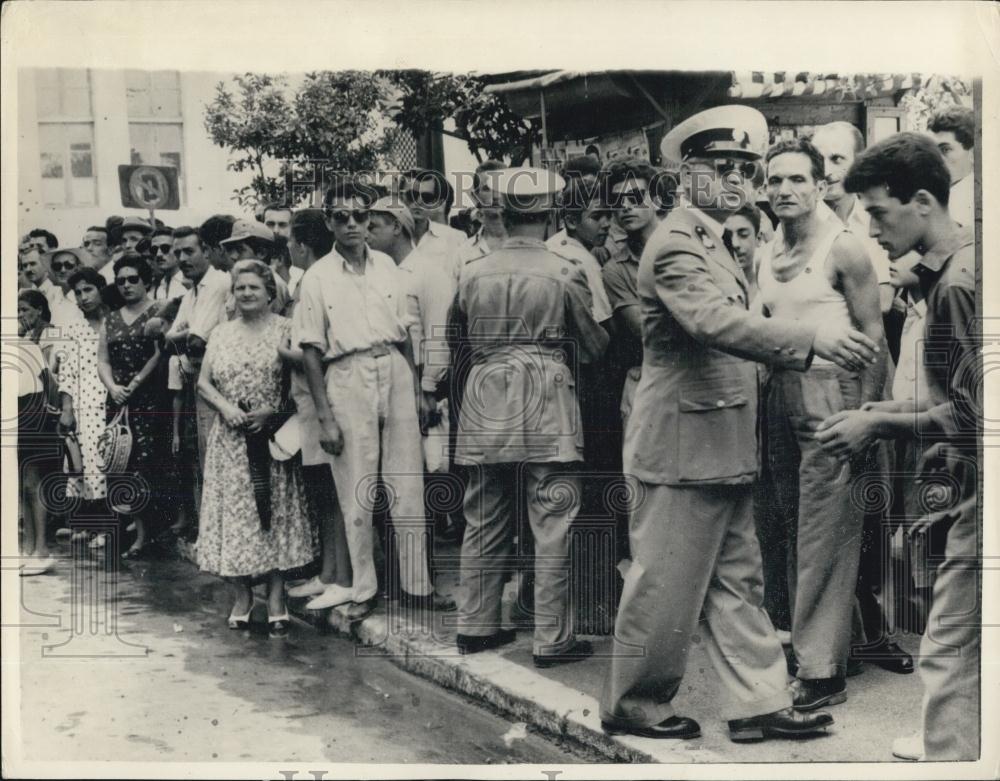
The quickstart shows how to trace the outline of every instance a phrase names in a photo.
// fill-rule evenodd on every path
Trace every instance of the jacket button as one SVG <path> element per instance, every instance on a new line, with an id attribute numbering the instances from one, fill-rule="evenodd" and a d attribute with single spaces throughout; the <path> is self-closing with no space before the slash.
<path id="1" fill-rule="evenodd" d="M 725 406 L 725 401 L 720 399 L 716 403 L 716 407 L 719 408 L 724 408 Z"/>

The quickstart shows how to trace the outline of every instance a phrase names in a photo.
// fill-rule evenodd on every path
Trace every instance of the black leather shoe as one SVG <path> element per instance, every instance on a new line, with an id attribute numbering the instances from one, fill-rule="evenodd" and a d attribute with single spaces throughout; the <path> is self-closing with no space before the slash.
<path id="1" fill-rule="evenodd" d="M 511 629 L 503 629 L 494 634 L 483 636 L 474 636 L 458 634 L 456 638 L 456 644 L 460 654 L 471 654 L 495 649 L 513 642 L 516 638 L 516 632 Z"/>
<path id="2" fill-rule="evenodd" d="M 699 737 L 701 733 L 699 724 L 691 718 L 675 716 L 654 725 L 648 726 L 631 726 L 615 724 L 610 722 L 602 721 L 601 726 L 605 734 L 612 735 L 633 735 L 641 737 L 660 739 L 689 739 Z"/>
<path id="3" fill-rule="evenodd" d="M 416 596 L 404 591 L 401 593 L 399 601 L 401 607 L 415 609 L 426 609 L 438 612 L 448 612 L 455 611 L 457 607 L 455 600 L 448 596 L 435 591 L 430 594 L 423 596 Z"/>
<path id="4" fill-rule="evenodd" d="M 736 742 L 763 740 L 769 738 L 793 738 L 817 733 L 834 723 L 833 717 L 828 712 L 820 711 L 806 715 L 797 713 L 791 707 L 776 712 L 748 718 L 728 721 L 730 739 Z"/>
<path id="5" fill-rule="evenodd" d="M 577 641 L 573 646 L 560 654 L 546 655 L 533 655 L 533 663 L 536 668 L 543 669 L 557 665 L 575 662 L 590 657 L 593 652 L 592 644 L 588 641 Z"/>
<path id="6" fill-rule="evenodd" d="M 812 711 L 820 707 L 838 704 L 847 700 L 845 678 L 827 678 L 807 680 L 799 679 L 795 682 L 793 706 L 796 711 Z"/>
<path id="7" fill-rule="evenodd" d="M 851 654 L 852 658 L 871 663 L 896 674 L 908 674 L 914 672 L 914 665 L 912 657 L 895 643 L 886 641 L 874 646 L 852 648 Z"/>

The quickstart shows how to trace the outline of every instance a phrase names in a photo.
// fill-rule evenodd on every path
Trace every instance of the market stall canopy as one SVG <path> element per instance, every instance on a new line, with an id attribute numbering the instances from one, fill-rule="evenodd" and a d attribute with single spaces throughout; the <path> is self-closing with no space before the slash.
<path id="1" fill-rule="evenodd" d="M 484 88 L 486 92 L 501 95 L 512 111 L 526 118 L 539 117 L 541 112 L 540 92 L 544 91 L 545 110 L 556 112 L 572 108 L 584 100 L 604 101 L 610 98 L 633 97 L 632 91 L 614 80 L 613 72 L 587 72 L 558 70 L 525 79 L 491 84 Z"/>
<path id="2" fill-rule="evenodd" d="M 734 72 L 728 94 L 730 98 L 738 100 L 793 98 L 811 98 L 828 101 L 859 101 L 894 96 L 899 92 L 921 86 L 920 74 L 856 74 L 852 75 L 799 72 L 755 72 Z"/>

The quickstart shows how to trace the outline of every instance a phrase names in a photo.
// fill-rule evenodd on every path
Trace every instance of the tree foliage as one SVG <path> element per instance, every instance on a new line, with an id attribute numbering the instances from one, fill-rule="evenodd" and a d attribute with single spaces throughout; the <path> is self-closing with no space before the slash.
<path id="1" fill-rule="evenodd" d="M 206 107 L 205 125 L 214 143 L 231 151 L 230 170 L 253 172 L 250 184 L 234 191 L 234 197 L 241 207 L 251 207 L 287 197 L 293 205 L 310 193 L 309 186 L 289 192 L 286 184 L 289 173 L 298 181 L 312 181 L 317 177 L 316 164 L 327 171 L 368 171 L 377 169 L 390 145 L 393 126 L 385 111 L 388 83 L 374 74 L 360 71 L 308 72 L 293 89 L 284 77 L 249 73 L 234 77 L 232 85 L 221 82 L 217 85 L 215 99 Z"/>
<path id="2" fill-rule="evenodd" d="M 970 105 L 972 92 L 969 82 L 958 77 L 933 75 L 922 82 L 920 86 L 901 98 L 899 105 L 907 110 L 907 126 L 912 130 L 920 132 L 925 131 L 933 114 L 938 111 L 952 105 Z"/>
<path id="3" fill-rule="evenodd" d="M 399 126 L 418 136 L 430 130 L 440 130 L 447 119 L 454 120 L 457 135 L 464 139 L 473 155 L 480 161 L 489 158 L 508 160 L 511 165 L 519 165 L 530 156 L 531 146 L 538 141 L 539 130 L 537 123 L 525 119 L 511 111 L 502 99 L 485 91 L 485 84 L 473 75 L 435 73 L 417 70 L 380 71 L 399 91 L 393 118 Z"/>

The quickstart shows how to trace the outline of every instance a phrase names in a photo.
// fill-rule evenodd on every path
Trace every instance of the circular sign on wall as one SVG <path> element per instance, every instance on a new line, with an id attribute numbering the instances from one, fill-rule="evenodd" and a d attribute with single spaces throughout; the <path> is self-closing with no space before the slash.
<path id="1" fill-rule="evenodd" d="M 170 185 L 164 173 L 156 167 L 148 166 L 138 166 L 131 172 L 128 182 L 129 191 L 133 198 L 145 208 L 150 209 L 160 209 L 165 207 L 170 199 Z"/>

